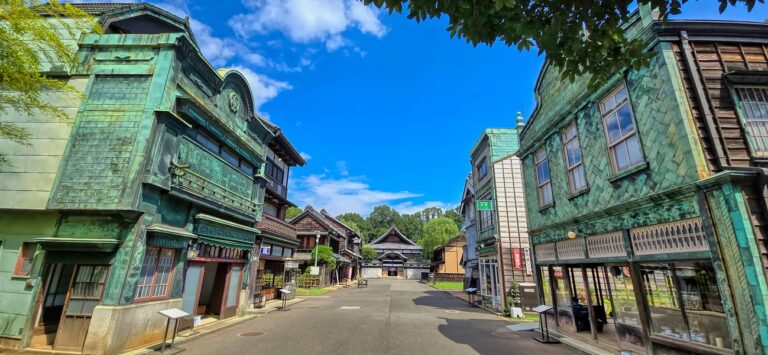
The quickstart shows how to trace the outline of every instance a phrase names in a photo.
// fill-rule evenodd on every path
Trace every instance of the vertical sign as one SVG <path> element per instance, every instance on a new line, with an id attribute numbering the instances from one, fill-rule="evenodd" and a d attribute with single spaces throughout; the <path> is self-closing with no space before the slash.
<path id="1" fill-rule="evenodd" d="M 523 269 L 523 265 L 521 249 L 517 248 L 513 248 L 512 250 L 513 258 L 513 265 L 514 269 Z"/>
<path id="2" fill-rule="evenodd" d="M 524 259 L 526 272 L 527 275 L 532 275 L 532 262 L 530 252 L 530 248 L 528 247 L 524 247 L 526 248 L 523 248 Z"/>

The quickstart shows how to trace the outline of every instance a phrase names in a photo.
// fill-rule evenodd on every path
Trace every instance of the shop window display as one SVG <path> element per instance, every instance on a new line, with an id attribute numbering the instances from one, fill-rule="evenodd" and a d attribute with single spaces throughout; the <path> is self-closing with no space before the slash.
<path id="1" fill-rule="evenodd" d="M 654 334 L 721 348 L 731 348 L 731 342 L 713 266 L 708 262 L 678 262 L 665 264 L 647 264 L 640 266 L 643 273 L 644 292 L 651 312 L 652 331 Z"/>

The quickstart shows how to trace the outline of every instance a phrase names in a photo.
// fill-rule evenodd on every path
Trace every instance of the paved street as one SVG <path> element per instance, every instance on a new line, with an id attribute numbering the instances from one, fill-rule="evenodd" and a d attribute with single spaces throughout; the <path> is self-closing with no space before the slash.
<path id="1" fill-rule="evenodd" d="M 311 298 L 294 306 L 287 312 L 275 312 L 199 338 L 180 346 L 186 349 L 185 354 L 379 354 L 542 354 L 575 354 L 579 352 L 562 345 L 543 345 L 530 338 L 532 332 L 512 332 L 504 327 L 511 323 L 477 308 L 471 308 L 465 303 L 441 291 L 435 290 L 415 281 L 405 280 L 370 280 L 368 289 L 347 288 L 334 291 L 327 296 Z M 247 333 L 265 333 L 257 336 L 241 336 Z"/>

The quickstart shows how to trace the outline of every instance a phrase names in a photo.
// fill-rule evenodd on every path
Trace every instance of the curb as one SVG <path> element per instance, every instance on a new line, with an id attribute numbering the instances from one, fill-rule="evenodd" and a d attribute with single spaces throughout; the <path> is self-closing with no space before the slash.
<path id="1" fill-rule="evenodd" d="M 259 318 L 278 309 L 277 307 L 268 310 L 266 310 L 262 313 L 249 313 L 246 310 L 246 315 L 236 317 L 230 320 L 226 320 L 227 323 L 218 326 L 208 330 L 203 330 L 195 334 L 190 334 L 189 336 L 179 339 L 178 336 L 173 346 L 186 343 L 201 336 L 211 334 L 255 318 Z M 153 343 L 145 345 L 138 349 L 130 350 L 121 354 L 125 355 L 140 355 L 154 353 L 158 350 L 153 349 L 162 343 L 162 341 L 158 341 Z M 298 298 L 292 303 L 287 304 L 289 305 L 297 304 L 306 300 L 302 298 Z"/>

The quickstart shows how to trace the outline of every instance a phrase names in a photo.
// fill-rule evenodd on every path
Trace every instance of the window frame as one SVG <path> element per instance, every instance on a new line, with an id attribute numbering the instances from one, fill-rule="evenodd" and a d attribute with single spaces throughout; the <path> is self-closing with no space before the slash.
<path id="1" fill-rule="evenodd" d="M 548 161 L 548 155 L 547 155 L 544 147 L 541 147 L 533 154 L 534 170 L 536 181 L 537 190 L 538 204 L 541 209 L 554 205 L 554 198 L 552 186 L 551 172 L 551 168 Z M 548 181 L 542 182 L 539 173 L 539 166 L 545 164 L 546 164 L 548 173 L 547 180 Z M 548 188 L 551 201 L 547 202 L 543 201 L 543 189 Z M 543 157 L 541 160 L 539 156 L 540 152 Z"/>
<path id="2" fill-rule="evenodd" d="M 578 133 L 578 128 L 575 122 L 571 122 L 561 133 L 561 138 L 563 142 L 563 148 L 567 179 L 568 179 L 569 193 L 574 194 L 585 191 L 589 188 L 589 184 L 587 180 L 583 152 Z M 573 166 L 569 165 L 568 150 L 568 145 L 574 142 L 578 150 L 580 159 L 578 163 Z M 575 179 L 573 175 L 578 167 L 582 167 L 581 171 L 584 182 L 584 186 L 578 189 L 575 188 L 574 183 Z M 567 138 L 567 133 L 570 129 L 574 129 L 574 136 L 570 139 Z"/>
<path id="3" fill-rule="evenodd" d="M 626 88 L 626 84 L 622 83 L 605 95 L 599 102 L 599 111 L 609 157 L 611 164 L 613 174 L 618 175 L 624 173 L 640 166 L 646 163 L 645 155 L 643 150 L 638 128 L 628 90 Z M 606 119 L 612 114 L 618 112 L 624 105 L 628 105 L 629 112 L 631 121 L 633 125 L 633 132 L 619 137 L 612 143 L 608 129 Z M 634 164 L 629 161 L 629 165 L 626 168 L 619 170 L 618 164 L 615 153 L 615 147 L 631 139 L 633 136 L 637 136 L 638 145 L 641 157 L 641 161 Z M 624 98 L 619 102 L 615 102 L 615 95 L 624 89 L 625 94 Z M 614 104 L 608 109 L 605 108 L 605 103 L 612 98 L 614 99 Z M 629 152 L 627 149 L 627 159 L 629 160 Z"/>
<path id="4" fill-rule="evenodd" d="M 159 249 L 153 265 L 152 278 L 148 286 L 149 291 L 149 295 L 144 297 L 139 297 L 138 295 L 134 295 L 134 302 L 139 302 L 157 300 L 166 299 L 170 298 L 171 291 L 173 283 L 173 277 L 175 264 L 177 256 L 177 249 L 159 247 L 147 246 L 144 257 L 142 259 L 142 271 L 146 262 L 145 260 L 149 249 Z M 168 276 L 165 295 L 152 295 L 156 286 L 156 282 L 158 277 L 158 266 L 164 250 L 170 250 L 172 254 Z M 136 291 L 134 292 L 138 293 L 139 285 L 137 282 Z M 140 275 L 142 274 L 140 270 Z"/>
<path id="5" fill-rule="evenodd" d="M 730 89 L 738 119 L 745 134 L 748 148 L 752 156 L 756 158 L 764 159 L 768 158 L 768 148 L 764 149 L 758 149 L 756 139 L 749 125 L 750 122 L 755 120 L 749 120 L 745 111 L 744 104 L 741 94 L 741 89 L 749 89 L 762 91 L 761 93 L 766 101 L 768 103 L 768 84 L 757 84 L 740 83 L 730 85 Z M 762 145 L 768 146 L 768 142 Z"/>
<path id="6" fill-rule="evenodd" d="M 484 179 L 488 174 L 487 158 L 483 157 L 479 164 L 475 165 L 478 172 L 478 181 Z"/>
<path id="7" fill-rule="evenodd" d="M 12 275 L 12 277 L 19 278 L 29 278 L 33 269 L 37 251 L 39 244 L 36 242 L 22 242 L 19 251 Z M 24 264 L 24 260 L 29 260 L 29 269 L 25 274 L 20 271 Z M 25 257 L 26 253 L 25 246 L 34 246 L 31 257 Z"/>

